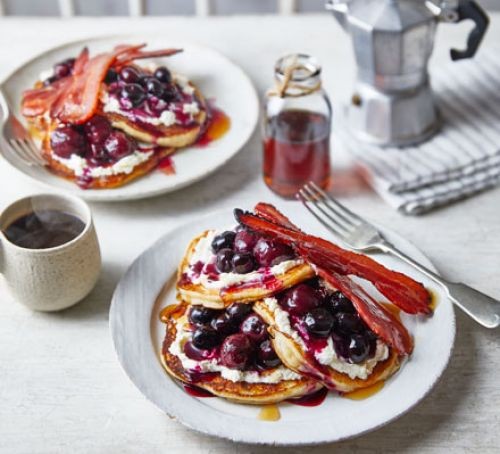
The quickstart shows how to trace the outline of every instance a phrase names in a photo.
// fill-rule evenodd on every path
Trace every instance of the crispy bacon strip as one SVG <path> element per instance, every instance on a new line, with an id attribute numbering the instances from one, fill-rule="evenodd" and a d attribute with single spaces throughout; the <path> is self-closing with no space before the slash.
<path id="1" fill-rule="evenodd" d="M 57 117 L 62 123 L 79 124 L 84 123 L 94 115 L 98 106 L 100 86 L 109 68 L 113 66 L 121 67 L 137 59 L 170 56 L 182 51 L 178 49 L 165 49 L 153 51 L 143 51 L 145 44 L 138 45 L 118 45 L 112 52 L 99 54 L 89 59 L 88 49 L 84 48 L 75 62 L 72 75 L 43 88 L 35 90 L 28 90 L 23 94 L 22 109 L 23 116 L 31 117 L 42 115 L 49 110 L 53 118 Z"/>
<path id="2" fill-rule="evenodd" d="M 411 354 L 413 347 L 413 341 L 411 336 L 401 322 L 389 311 L 379 304 L 360 286 L 347 276 L 343 276 L 320 267 L 314 267 L 317 274 L 332 287 L 339 290 L 350 299 L 360 316 L 370 329 L 386 343 L 397 351 L 400 355 Z"/>
<path id="3" fill-rule="evenodd" d="M 142 51 L 139 49 L 131 52 L 126 53 L 117 60 L 116 66 L 122 67 L 131 63 L 135 60 L 141 59 L 150 58 L 166 57 L 174 55 L 183 51 L 182 49 L 167 49 L 152 51 Z"/>
<path id="4" fill-rule="evenodd" d="M 290 220 L 272 205 L 267 203 L 259 202 L 254 208 L 255 213 L 259 216 L 269 221 L 295 231 L 300 231 Z"/>
<path id="5" fill-rule="evenodd" d="M 65 77 L 45 87 L 24 91 L 21 106 L 21 111 L 24 116 L 31 117 L 42 115 L 49 110 L 53 112 L 54 106 L 60 103 L 73 81 L 73 77 Z M 73 74 L 82 72 L 89 59 L 89 53 L 87 48 L 84 48 L 76 60 L 73 69 Z"/>
<path id="6" fill-rule="evenodd" d="M 409 314 L 428 314 L 432 312 L 429 306 L 430 295 L 422 284 L 401 273 L 390 270 L 367 256 L 345 250 L 323 239 L 305 234 L 299 231 L 239 210 L 235 210 L 236 219 L 242 224 L 254 230 L 277 238 L 285 243 L 294 247 L 300 245 L 302 254 L 309 262 L 340 275 L 355 275 L 361 278 L 369 280 L 377 289 L 393 303 Z"/>

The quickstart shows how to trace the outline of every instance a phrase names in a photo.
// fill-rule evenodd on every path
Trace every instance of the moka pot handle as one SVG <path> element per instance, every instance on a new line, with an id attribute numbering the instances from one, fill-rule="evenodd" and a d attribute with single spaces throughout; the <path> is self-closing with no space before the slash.
<path id="1" fill-rule="evenodd" d="M 489 23 L 489 18 L 485 11 L 473 0 L 460 0 L 456 9 L 456 17 L 455 22 L 459 22 L 464 20 L 471 19 L 475 24 L 475 26 L 470 33 L 467 40 L 467 46 L 465 50 L 453 49 L 450 50 L 451 59 L 454 61 L 467 58 L 472 58 L 475 54 L 487 30 Z"/>

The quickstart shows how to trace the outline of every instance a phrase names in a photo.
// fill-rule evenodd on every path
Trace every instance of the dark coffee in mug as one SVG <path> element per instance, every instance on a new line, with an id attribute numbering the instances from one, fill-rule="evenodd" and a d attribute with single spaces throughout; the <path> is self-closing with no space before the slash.
<path id="1" fill-rule="evenodd" d="M 39 210 L 41 211 L 32 212 L 17 219 L 2 231 L 9 241 L 20 247 L 31 249 L 44 249 L 56 247 L 64 244 L 72 240 L 82 233 L 85 227 L 84 221 L 75 216 L 62 211 L 52 210 Z"/>

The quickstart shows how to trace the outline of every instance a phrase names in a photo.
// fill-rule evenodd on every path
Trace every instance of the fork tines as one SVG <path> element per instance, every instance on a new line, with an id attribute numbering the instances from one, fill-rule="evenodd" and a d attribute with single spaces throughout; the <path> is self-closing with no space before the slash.
<path id="1" fill-rule="evenodd" d="M 302 187 L 298 192 L 297 197 L 311 214 L 321 223 L 325 224 L 325 216 L 333 225 L 327 226 L 336 234 L 340 236 L 344 236 L 348 234 L 357 226 L 364 222 L 360 217 L 342 205 L 337 201 L 331 197 L 314 182 L 309 182 Z"/>
<path id="2" fill-rule="evenodd" d="M 29 138 L 25 138 L 21 139 L 13 139 L 7 140 L 13 152 L 28 165 L 37 165 L 44 166 L 46 163 L 42 157 L 36 146 L 33 141 Z"/>

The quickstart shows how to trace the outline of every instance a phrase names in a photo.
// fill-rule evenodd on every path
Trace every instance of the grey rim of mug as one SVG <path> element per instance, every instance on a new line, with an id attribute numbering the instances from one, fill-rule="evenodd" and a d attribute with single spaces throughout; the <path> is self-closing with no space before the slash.
<path id="1" fill-rule="evenodd" d="M 75 196 L 64 194 L 43 193 L 41 194 L 34 194 L 16 200 L 5 207 L 0 214 L 0 239 L 9 243 L 9 246 L 25 251 L 28 250 L 32 253 L 56 253 L 74 244 L 87 234 L 92 225 L 92 215 L 89 205 L 80 198 Z M 78 235 L 69 241 L 55 247 L 39 249 L 30 249 L 19 246 L 8 239 L 5 235 L 3 230 L 9 226 L 10 224 L 3 226 L 3 219 L 6 213 L 17 205 L 30 200 L 43 199 L 45 198 L 60 199 L 64 199 L 72 204 L 77 205 L 84 214 L 85 218 L 82 218 L 81 213 L 76 214 L 72 213 L 84 223 L 85 227 Z"/>

